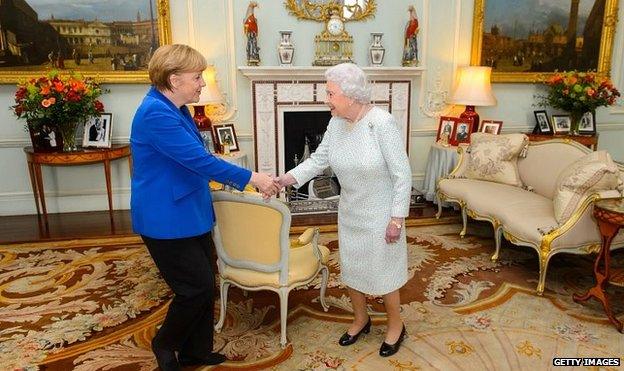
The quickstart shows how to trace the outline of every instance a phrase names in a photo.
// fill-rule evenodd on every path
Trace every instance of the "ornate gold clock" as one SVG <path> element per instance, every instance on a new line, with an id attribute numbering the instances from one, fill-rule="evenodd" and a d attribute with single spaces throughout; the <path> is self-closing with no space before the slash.
<path id="1" fill-rule="evenodd" d="M 341 4 L 335 0 L 328 0 L 324 2 L 304 0 L 286 0 L 285 4 L 289 11 L 298 18 L 324 22 L 325 26 L 321 33 L 315 36 L 315 58 L 312 64 L 316 66 L 330 66 L 346 62 L 353 62 L 353 38 L 345 29 L 345 22 L 364 19 L 368 17 L 372 17 L 376 9 L 375 0 L 346 0 Z"/>

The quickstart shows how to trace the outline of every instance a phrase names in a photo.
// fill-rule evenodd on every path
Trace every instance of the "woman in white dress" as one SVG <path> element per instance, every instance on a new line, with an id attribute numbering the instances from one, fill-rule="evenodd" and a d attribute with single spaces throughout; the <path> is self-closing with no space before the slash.
<path id="1" fill-rule="evenodd" d="M 338 218 L 339 248 L 342 280 L 347 285 L 354 312 L 354 321 L 338 342 L 344 346 L 355 343 L 360 334 L 370 332 L 371 322 L 366 309 L 366 294 L 383 296 L 387 317 L 387 333 L 379 352 L 381 356 L 390 356 L 397 352 L 406 334 L 405 327 L 400 316 L 400 300 L 399 289 L 407 282 L 407 248 L 404 230 L 404 218 L 408 215 L 411 187 L 411 171 L 404 145 L 395 119 L 386 111 L 370 104 L 370 90 L 365 73 L 354 64 L 344 63 L 328 69 L 325 74 L 327 81 L 326 90 L 327 94 L 326 103 L 330 107 L 332 116 L 322 141 L 311 157 L 279 178 L 280 186 L 302 185 L 331 166 L 341 185 Z"/>

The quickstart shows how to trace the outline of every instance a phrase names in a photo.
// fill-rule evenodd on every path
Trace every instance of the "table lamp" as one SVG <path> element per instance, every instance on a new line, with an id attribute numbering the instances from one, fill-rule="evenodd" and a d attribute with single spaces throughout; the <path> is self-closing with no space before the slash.
<path id="1" fill-rule="evenodd" d="M 203 73 L 203 78 L 207 85 L 203 88 L 198 102 L 191 104 L 194 108 L 194 114 L 193 119 L 200 131 L 208 130 L 212 130 L 212 120 L 205 113 L 205 107 L 215 105 L 223 105 L 225 101 L 223 96 L 219 90 L 216 81 L 214 68 L 208 68 Z"/>
<path id="2" fill-rule="evenodd" d="M 472 129 L 473 132 L 477 132 L 480 121 L 478 113 L 475 110 L 475 106 L 489 106 L 496 105 L 497 101 L 492 92 L 490 81 L 491 67 L 470 66 L 460 68 L 459 73 L 459 81 L 456 88 L 451 96 L 450 103 L 456 104 L 465 105 L 465 111 L 460 114 L 460 118 L 464 119 L 468 119 L 473 122 Z"/>

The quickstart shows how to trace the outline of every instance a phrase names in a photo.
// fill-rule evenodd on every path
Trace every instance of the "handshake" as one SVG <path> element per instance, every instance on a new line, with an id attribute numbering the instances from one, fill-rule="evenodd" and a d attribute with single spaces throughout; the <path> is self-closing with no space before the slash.
<path id="1" fill-rule="evenodd" d="M 294 177 L 287 173 L 282 175 L 278 177 L 271 176 L 267 174 L 261 173 L 253 172 L 250 180 L 250 184 L 259 189 L 264 199 L 267 200 L 271 197 L 277 195 L 284 187 L 295 184 L 297 183 Z"/>

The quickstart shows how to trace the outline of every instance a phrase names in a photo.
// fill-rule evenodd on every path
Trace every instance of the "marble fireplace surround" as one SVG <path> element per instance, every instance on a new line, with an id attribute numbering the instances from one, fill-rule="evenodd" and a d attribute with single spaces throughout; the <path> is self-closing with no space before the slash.
<path id="1" fill-rule="evenodd" d="M 289 68 L 269 67 L 239 67 L 239 71 L 251 80 L 252 109 L 255 167 L 257 171 L 278 175 L 284 172 L 284 112 L 293 111 L 310 111 L 329 110 L 324 103 L 325 94 L 324 68 L 314 67 Z M 423 69 L 418 67 L 402 68 L 364 68 L 372 84 L 372 102 L 392 113 L 398 122 L 407 152 L 409 146 L 411 88 L 414 78 L 421 76 Z"/>

